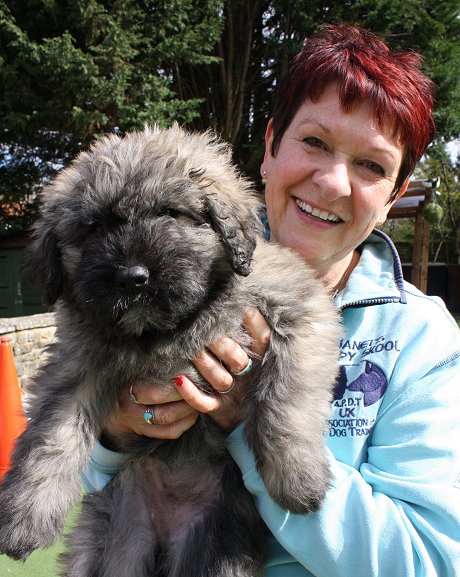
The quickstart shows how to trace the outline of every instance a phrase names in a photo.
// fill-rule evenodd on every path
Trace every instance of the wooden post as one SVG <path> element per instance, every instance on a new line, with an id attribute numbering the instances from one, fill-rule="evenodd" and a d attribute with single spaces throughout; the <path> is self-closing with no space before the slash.
<path id="1" fill-rule="evenodd" d="M 428 278 L 429 252 L 430 226 L 423 216 L 423 211 L 424 203 L 419 205 L 416 212 L 415 225 L 412 271 L 412 276 L 411 283 L 425 294 L 427 290 Z"/>
<path id="2" fill-rule="evenodd" d="M 419 179 L 411 182 L 406 192 L 404 197 L 396 202 L 389 212 L 388 218 L 415 218 L 414 233 L 414 242 L 412 258 L 412 271 L 411 280 L 412 284 L 426 294 L 428 282 L 430 226 L 423 216 L 423 210 L 425 205 L 429 202 L 432 195 L 438 185 L 438 179 Z"/>
<path id="3" fill-rule="evenodd" d="M 420 289 L 421 281 L 422 248 L 424 227 L 423 222 L 424 221 L 423 214 L 423 210 L 422 206 L 419 206 L 416 211 L 415 220 L 414 243 L 413 249 L 412 270 L 411 281 L 413 285 Z"/>
<path id="4" fill-rule="evenodd" d="M 426 219 L 422 218 L 423 233 L 422 238 L 421 256 L 420 275 L 420 284 L 418 288 L 425 293 L 427 292 L 428 278 L 429 256 L 430 225 Z"/>

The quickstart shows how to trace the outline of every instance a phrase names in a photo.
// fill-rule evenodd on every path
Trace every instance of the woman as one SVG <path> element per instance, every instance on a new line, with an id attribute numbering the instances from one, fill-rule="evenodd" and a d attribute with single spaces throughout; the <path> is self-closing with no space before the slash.
<path id="1" fill-rule="evenodd" d="M 185 375 L 177 377 L 175 392 L 168 394 L 137 382 L 120 398 L 120 410 L 94 453 L 85 481 L 88 489 L 100 488 L 121 465 L 123 457 L 107 449 L 120 433 L 131 431 L 157 438 L 176 438 L 194 424 L 199 411 L 208 413 L 228 433 L 228 449 L 242 471 L 244 481 L 271 533 L 267 576 L 368 577 L 424 576 L 453 577 L 460 574 L 460 432 L 459 407 L 460 337 L 456 325 L 439 299 L 425 296 L 403 280 L 399 258 L 391 242 L 374 228 L 385 220 L 393 203 L 405 192 L 412 171 L 432 138 L 432 84 L 419 70 L 419 58 L 414 54 L 394 54 L 370 32 L 349 25 L 328 26 L 308 40 L 280 85 L 274 115 L 266 130 L 266 150 L 260 173 L 266 181 L 267 212 L 272 239 L 297 251 L 316 270 L 342 313 L 345 335 L 341 343 L 340 373 L 331 410 L 328 442 L 334 482 L 320 512 L 303 516 L 284 512 L 269 498 L 242 436 L 239 407 L 250 371 L 228 395 L 205 396 Z M 235 342 L 227 339 L 212 344 L 195 361 L 195 365 L 216 390 L 224 391 L 231 386 L 235 375 L 248 367 L 248 356 Z M 263 355 L 271 333 L 258 310 L 247 313 L 247 328 L 254 339 L 254 351 Z M 153 420 L 143 421 L 144 405 L 154 405 Z"/>

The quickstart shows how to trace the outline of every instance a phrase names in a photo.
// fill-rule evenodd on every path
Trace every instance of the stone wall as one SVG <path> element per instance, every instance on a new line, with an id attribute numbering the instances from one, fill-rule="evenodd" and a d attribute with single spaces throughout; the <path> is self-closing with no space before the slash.
<path id="1" fill-rule="evenodd" d="M 17 373 L 21 387 L 26 391 L 28 382 L 39 366 L 44 361 L 46 354 L 45 349 L 47 345 L 53 341 L 55 330 L 55 321 L 54 314 L 49 313 L 35 315 L 11 318 L 0 318 L 0 336 L 5 335 L 10 336 Z"/>

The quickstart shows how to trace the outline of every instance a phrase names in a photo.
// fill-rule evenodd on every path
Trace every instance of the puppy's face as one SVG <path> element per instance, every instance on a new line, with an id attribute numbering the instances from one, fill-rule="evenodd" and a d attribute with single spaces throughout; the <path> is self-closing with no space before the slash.
<path id="1" fill-rule="evenodd" d="M 106 213 L 91 220 L 91 225 L 81 227 L 80 238 L 63 251 L 73 262 L 70 273 L 73 277 L 72 294 L 79 309 L 102 323 L 116 325 L 124 331 L 138 334 L 145 330 L 157 329 L 163 331 L 172 330 L 197 312 L 232 272 L 224 250 L 211 226 L 202 219 L 199 214 L 182 207 L 138 205 L 127 213 L 120 207 L 120 203 L 115 203 Z"/>
<path id="2" fill-rule="evenodd" d="M 201 135 L 190 135 L 175 127 L 167 131 L 149 130 L 123 138 L 110 137 L 96 144 L 90 152 L 80 155 L 46 192 L 43 215 L 36 228 L 35 240 L 30 250 L 29 268 L 40 275 L 51 302 L 62 296 L 67 303 L 97 323 L 124 333 L 139 335 L 146 331 L 169 332 L 193 317 L 236 274 L 247 274 L 255 243 L 258 202 L 249 194 L 247 184 L 237 174 L 215 139 Z"/>

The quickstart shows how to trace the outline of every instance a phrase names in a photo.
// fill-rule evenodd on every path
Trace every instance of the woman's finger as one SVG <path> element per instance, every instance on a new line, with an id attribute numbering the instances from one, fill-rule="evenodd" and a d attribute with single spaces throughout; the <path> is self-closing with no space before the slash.
<path id="1" fill-rule="evenodd" d="M 236 342 L 227 336 L 209 344 L 208 350 L 204 350 L 195 357 L 193 363 L 204 379 L 208 382 L 219 392 L 224 392 L 232 387 L 234 376 L 248 377 L 252 366 L 252 361 L 246 351 Z M 244 323 L 245 328 L 252 340 L 251 351 L 255 353 L 255 357 L 263 357 L 269 345 L 271 334 L 271 330 L 264 317 L 257 308 L 249 308 L 245 310 Z M 248 373 L 239 374 L 244 371 Z"/>
<path id="2" fill-rule="evenodd" d="M 144 422 L 141 426 L 141 430 L 140 434 L 153 438 L 161 440 L 173 439 L 177 439 L 186 431 L 194 425 L 199 415 L 198 411 L 194 411 L 185 417 L 166 425 L 157 425 Z"/>
<path id="3" fill-rule="evenodd" d="M 223 362 L 231 374 L 235 375 L 247 368 L 249 361 L 249 357 L 239 344 L 229 337 L 224 337 L 212 343 L 207 348 Z"/>
<path id="4" fill-rule="evenodd" d="M 209 413 L 220 408 L 221 400 L 218 396 L 212 396 L 205 393 L 197 387 L 195 385 L 186 375 L 179 375 L 175 380 L 176 386 L 179 391 L 181 396 L 185 402 L 196 410 L 202 413 Z"/>
<path id="5" fill-rule="evenodd" d="M 199 413 L 184 401 L 178 393 L 175 394 L 182 400 L 158 405 L 136 405 L 128 407 L 128 413 L 121 408 L 114 412 L 111 419 L 106 425 L 103 435 L 103 442 L 108 448 L 117 447 L 120 438 L 125 434 L 134 433 L 158 439 L 176 439 L 196 422 Z M 148 410 L 152 415 L 151 422 L 145 421 L 144 414 Z"/>
<path id="6" fill-rule="evenodd" d="M 208 350 L 205 349 L 199 353 L 192 361 L 195 367 L 201 375 L 216 391 L 220 391 L 222 392 L 227 390 L 233 385 L 233 377 L 225 366 L 220 362 L 218 358 Z M 214 350 L 219 348 L 213 345 Z"/>
<path id="7" fill-rule="evenodd" d="M 264 317 L 257 308 L 247 308 L 245 311 L 243 321 L 244 326 L 248 334 L 252 338 L 251 350 L 260 358 L 264 356 L 269 344 L 271 336 L 271 329 Z"/>
<path id="8" fill-rule="evenodd" d="M 181 398 L 174 386 L 164 386 L 141 382 L 136 382 L 125 386 L 120 396 L 119 401 L 121 407 L 125 409 L 133 404 L 150 405 L 162 404 L 180 400 Z"/>
<path id="9" fill-rule="evenodd" d="M 128 407 L 128 411 L 124 413 L 125 418 L 130 419 L 133 423 L 148 424 L 144 419 L 144 415 L 149 408 L 153 415 L 153 422 L 157 425 L 169 425 L 188 416 L 194 412 L 194 409 L 182 400 L 169 403 L 159 404 L 155 404 L 151 403 L 147 405 L 141 404 Z M 176 391 L 177 396 L 180 396 Z"/>
<path id="10" fill-rule="evenodd" d="M 198 389 L 188 377 L 181 375 L 175 379 L 177 389 L 185 401 L 199 412 L 208 414 L 223 431 L 230 432 L 240 423 L 242 418 L 241 409 L 242 398 L 244 395 L 245 388 L 242 382 L 237 382 L 232 390 L 230 394 L 210 396 Z"/>

